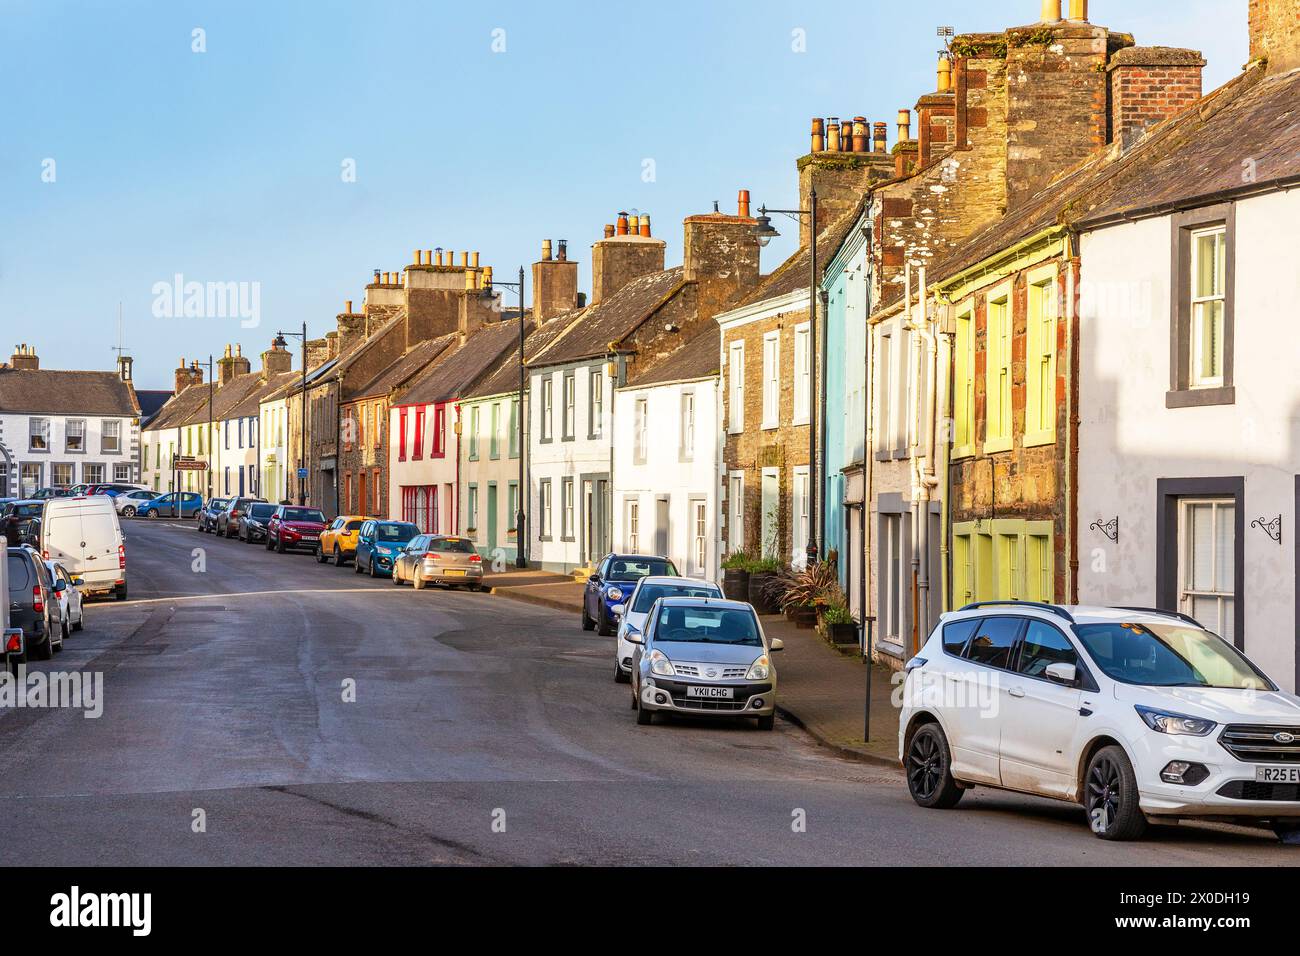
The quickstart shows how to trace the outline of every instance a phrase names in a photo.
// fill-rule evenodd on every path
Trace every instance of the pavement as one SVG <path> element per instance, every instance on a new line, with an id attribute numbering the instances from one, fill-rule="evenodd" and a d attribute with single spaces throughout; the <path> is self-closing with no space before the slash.
<path id="1" fill-rule="evenodd" d="M 102 715 L 88 719 L 78 707 L 0 707 L 0 803 L 9 811 L 0 833 L 0 865 L 224 865 L 563 864 L 683 866 L 837 865 L 1275 865 L 1300 859 L 1265 832 L 1201 824 L 1158 829 L 1142 844 L 1110 844 L 1093 837 L 1079 807 L 979 787 L 950 812 L 916 807 L 897 768 L 844 757 L 786 719 L 766 733 L 748 719 L 678 719 L 637 726 L 627 685 L 614 683 L 612 640 L 583 631 L 574 613 L 482 593 L 400 587 L 312 561 L 203 535 L 181 522 L 127 522 L 129 600 L 88 603 L 85 626 L 53 660 L 32 666 L 102 681 Z M 863 674 L 860 663 L 812 655 L 817 645 L 792 642 L 781 666 L 794 695 L 819 672 Z M 832 740 L 837 731 L 805 706 L 799 718 Z"/>
<path id="2" fill-rule="evenodd" d="M 486 575 L 484 583 L 493 594 L 549 608 L 579 613 L 585 585 L 575 582 L 573 576 L 537 570 L 516 570 Z"/>

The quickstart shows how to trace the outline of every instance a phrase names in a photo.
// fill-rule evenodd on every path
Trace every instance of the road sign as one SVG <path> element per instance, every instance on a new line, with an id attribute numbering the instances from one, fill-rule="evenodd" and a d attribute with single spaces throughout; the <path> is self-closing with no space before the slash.
<path id="1" fill-rule="evenodd" d="M 176 470 L 181 471 L 206 471 L 208 467 L 207 463 L 204 461 L 189 459 L 191 460 L 183 460 L 177 459 L 174 464 Z"/>
<path id="2" fill-rule="evenodd" d="M 304 468 L 298 468 L 297 471 L 297 479 L 306 479 L 308 476 L 308 469 Z"/>

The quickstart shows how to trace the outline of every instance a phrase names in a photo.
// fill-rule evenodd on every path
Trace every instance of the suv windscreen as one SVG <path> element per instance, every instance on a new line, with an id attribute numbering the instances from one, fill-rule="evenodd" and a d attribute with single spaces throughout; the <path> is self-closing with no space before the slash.
<path id="1" fill-rule="evenodd" d="M 430 551 L 445 553 L 462 553 L 471 554 L 475 553 L 475 549 L 468 539 L 460 538 L 432 538 L 429 547 Z"/>
<path id="2" fill-rule="evenodd" d="M 677 571 L 671 562 L 664 559 L 648 559 L 616 558 L 610 561 L 607 579 L 613 581 L 634 581 L 647 576 L 677 576 Z"/>
<path id="3" fill-rule="evenodd" d="M 1276 690 L 1275 686 L 1231 645 L 1207 631 L 1187 625 L 1123 623 L 1076 625 L 1075 631 L 1089 654 L 1106 675 L 1120 682 L 1150 686 L 1177 686 Z"/>
<path id="4" fill-rule="evenodd" d="M 396 523 L 381 523 L 376 526 L 376 539 L 381 542 L 400 543 L 408 541 L 419 532 L 414 524 Z"/>
<path id="5" fill-rule="evenodd" d="M 313 522 L 325 524 L 325 520 L 322 513 L 318 510 L 302 508 L 285 508 L 282 517 L 282 521 L 295 522 Z"/>
<path id="6" fill-rule="evenodd" d="M 648 613 L 656 600 L 663 597 L 721 598 L 721 594 L 717 588 L 709 586 L 667 585 L 648 585 L 642 584 L 637 593 L 637 598 L 631 610 L 636 613 Z"/>
<path id="7" fill-rule="evenodd" d="M 753 614 L 746 610 L 717 608 L 668 606 L 660 609 L 655 632 L 655 640 L 663 642 L 696 643 L 712 643 L 760 647 L 762 643 Z"/>
<path id="8" fill-rule="evenodd" d="M 267 521 L 274 513 L 277 506 L 269 504 L 254 504 L 249 507 L 247 514 L 253 519 L 261 521 Z"/>

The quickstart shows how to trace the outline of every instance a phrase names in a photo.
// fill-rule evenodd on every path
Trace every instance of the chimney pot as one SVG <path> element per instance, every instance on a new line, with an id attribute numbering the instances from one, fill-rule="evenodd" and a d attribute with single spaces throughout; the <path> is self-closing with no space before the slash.
<path id="1" fill-rule="evenodd" d="M 898 137 L 900 143 L 911 140 L 910 127 L 911 114 L 909 109 L 900 109 L 898 112 Z"/>
<path id="2" fill-rule="evenodd" d="M 628 234 L 629 228 L 629 218 L 627 212 L 619 212 L 617 219 L 617 235 L 623 236 Z"/>
<path id="3" fill-rule="evenodd" d="M 1088 4 L 1087 0 L 1070 0 L 1069 9 L 1070 13 L 1069 20 L 1077 22 L 1088 22 Z"/>
<path id="4" fill-rule="evenodd" d="M 542 261 L 550 261 L 552 258 L 552 244 L 550 239 L 544 239 L 542 242 L 542 253 L 541 255 Z"/>
<path id="5" fill-rule="evenodd" d="M 825 141 L 824 120 L 819 117 L 812 118 L 812 133 L 811 152 L 816 153 L 825 151 Z"/>
<path id="6" fill-rule="evenodd" d="M 413 251 L 412 265 L 421 265 L 421 251 L 417 249 Z"/>
<path id="7" fill-rule="evenodd" d="M 567 240 L 561 239 L 557 241 L 558 246 L 557 259 L 560 261 L 567 261 Z"/>
<path id="8" fill-rule="evenodd" d="M 604 238 L 612 238 L 615 234 L 615 226 L 612 224 L 606 224 L 604 227 Z"/>
<path id="9" fill-rule="evenodd" d="M 631 215 L 629 218 L 629 235 L 640 235 L 640 219 L 639 215 Z"/>
<path id="10" fill-rule="evenodd" d="M 937 75 L 938 79 L 937 86 L 939 93 L 947 93 L 952 91 L 952 63 L 946 55 L 941 55 L 937 67 Z"/>
<path id="11" fill-rule="evenodd" d="M 1041 22 L 1048 23 L 1054 23 L 1060 21 L 1062 18 L 1061 14 L 1062 4 L 1061 0 L 1042 0 L 1041 13 Z"/>
<path id="12" fill-rule="evenodd" d="M 865 117 L 858 116 L 853 119 L 852 136 L 852 151 L 865 153 L 870 151 L 870 126 Z"/>
<path id="13" fill-rule="evenodd" d="M 650 218 L 648 214 L 642 214 L 640 220 L 639 235 L 647 238 L 651 237 L 651 231 Z"/>
<path id="14" fill-rule="evenodd" d="M 478 251 L 474 251 L 471 256 L 471 266 L 475 268 L 479 268 L 479 258 L 480 254 Z"/>
<path id="15" fill-rule="evenodd" d="M 887 124 L 883 122 L 876 122 L 874 125 L 874 148 L 877 153 L 883 153 L 887 152 Z"/>
<path id="16" fill-rule="evenodd" d="M 748 218 L 750 215 L 750 194 L 748 189 L 740 189 L 738 192 L 738 216 L 742 218 Z"/>
<path id="17" fill-rule="evenodd" d="M 832 152 L 839 152 L 841 149 L 841 131 L 840 124 L 837 117 L 831 117 L 829 121 L 827 143 L 827 151 Z"/>
<path id="18" fill-rule="evenodd" d="M 435 251 L 436 261 L 436 265 L 440 267 L 443 265 L 443 252 L 439 249 Z"/>

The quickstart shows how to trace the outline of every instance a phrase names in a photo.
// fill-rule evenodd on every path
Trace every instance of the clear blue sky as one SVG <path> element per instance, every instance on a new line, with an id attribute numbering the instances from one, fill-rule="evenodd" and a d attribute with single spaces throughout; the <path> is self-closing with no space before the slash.
<path id="1" fill-rule="evenodd" d="M 538 258 L 542 238 L 567 238 L 587 290 L 589 247 L 620 208 L 646 211 L 668 246 L 668 264 L 680 261 L 682 218 L 720 202 L 730 210 L 738 187 L 750 188 L 755 204 L 791 205 L 796 197 L 795 158 L 806 150 L 810 116 L 861 114 L 893 125 L 896 111 L 933 89 L 937 24 L 978 32 L 1037 20 L 1039 0 L 937 1 L 921 3 L 662 0 L 658 3 L 498 2 L 80 2 L 0 0 L 0 83 L 5 91 L 0 170 L 0 350 L 33 343 L 47 368 L 112 368 L 119 300 L 139 387 L 169 387 L 176 358 L 219 355 L 226 342 L 242 342 L 246 355 L 262 352 L 280 325 L 323 335 L 348 297 L 358 302 L 372 269 L 400 270 L 416 247 L 479 250 L 501 279 Z M 1093 0 L 1091 20 L 1135 33 L 1140 44 L 1190 46 L 1206 52 L 1206 90 L 1234 76 L 1247 57 L 1246 0 Z M 178 273 L 188 280 L 260 283 L 261 325 L 247 330 L 235 319 L 155 318 L 153 285 Z M 766 272 L 791 251 L 791 225 L 763 254 Z M 206 30 L 206 53 L 190 51 L 195 27 Z M 356 183 L 342 182 L 341 163 L 356 161 Z M 791 51 L 795 29 L 806 31 L 806 53 Z M 655 160 L 655 182 L 641 179 L 644 159 Z M 55 182 L 41 181 L 46 159 L 54 159 Z M 496 29 L 504 30 L 505 52 L 492 52 Z"/>

